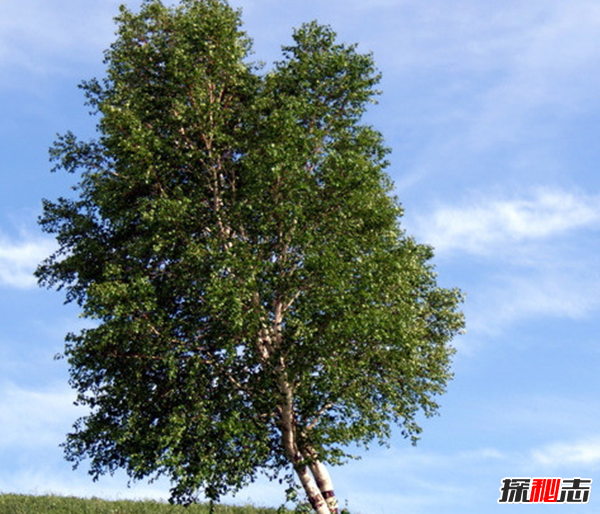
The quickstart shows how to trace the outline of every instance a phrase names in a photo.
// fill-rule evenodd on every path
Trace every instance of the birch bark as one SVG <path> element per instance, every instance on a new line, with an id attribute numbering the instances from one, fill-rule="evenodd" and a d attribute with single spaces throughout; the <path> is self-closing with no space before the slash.
<path id="1" fill-rule="evenodd" d="M 314 476 L 315 480 L 331 514 L 339 514 L 338 502 L 334 492 L 333 483 L 329 473 L 325 466 L 321 462 L 317 460 L 314 451 L 309 449 L 307 452 L 309 456 L 309 466 L 313 476 Z"/>
<path id="2" fill-rule="evenodd" d="M 314 511 L 318 514 L 339 514 L 338 503 L 334 493 L 332 480 L 326 468 L 317 458 L 316 452 L 310 447 L 299 448 L 296 436 L 296 427 L 294 421 L 294 396 L 293 387 L 286 374 L 286 363 L 284 358 L 280 357 L 276 368 L 277 372 L 280 392 L 282 400 L 278 407 L 283 447 L 296 473 Z M 264 361 L 268 361 L 272 357 L 274 348 L 280 348 L 282 341 L 281 326 L 285 309 L 281 299 L 277 299 L 273 305 L 274 319 L 271 331 L 264 328 L 259 338 L 259 348 Z M 257 296 L 254 301 L 259 304 Z"/>
<path id="3" fill-rule="evenodd" d="M 312 507 L 317 514 L 331 514 L 331 511 L 321 492 L 321 490 L 306 463 L 306 460 L 299 450 L 297 444 L 293 419 L 293 394 L 291 386 L 286 379 L 282 375 L 280 378 L 280 387 L 284 400 L 279 409 L 280 413 L 283 446 L 288 457 L 293 466 Z"/>

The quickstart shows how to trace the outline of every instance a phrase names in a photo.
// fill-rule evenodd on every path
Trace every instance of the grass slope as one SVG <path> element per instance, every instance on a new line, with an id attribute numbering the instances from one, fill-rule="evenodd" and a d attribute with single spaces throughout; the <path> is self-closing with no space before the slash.
<path id="1" fill-rule="evenodd" d="M 151 501 L 109 501 L 97 499 L 83 499 L 70 497 L 52 496 L 31 496 L 11 494 L 0 494 L 0 514 L 209 514 L 209 505 L 192 505 L 188 507 L 177 506 Z M 248 506 L 240 507 L 234 506 L 216 505 L 214 509 L 215 514 L 277 514 L 277 509 Z"/>

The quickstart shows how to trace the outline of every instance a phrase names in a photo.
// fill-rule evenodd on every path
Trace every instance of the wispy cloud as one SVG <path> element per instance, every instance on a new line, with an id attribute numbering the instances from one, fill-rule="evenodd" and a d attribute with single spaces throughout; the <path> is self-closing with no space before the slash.
<path id="1" fill-rule="evenodd" d="M 35 466 L 19 467 L 15 469 L 13 473 L 0 476 L 0 491 L 19 494 L 75 496 L 81 498 L 101 498 L 107 500 L 147 500 L 164 501 L 168 500 L 170 485 L 162 479 L 151 484 L 140 482 L 128 484 L 129 480 L 124 474 L 119 472 L 112 476 L 101 477 L 96 483 L 84 470 L 72 470 L 70 464 L 66 462 L 42 462 L 39 456 Z"/>
<path id="2" fill-rule="evenodd" d="M 440 254 L 450 252 L 483 255 L 498 255 L 498 250 L 513 251 L 506 246 L 533 241 L 539 241 L 561 236 L 573 230 L 584 228 L 598 229 L 600 222 L 600 196 L 569 192 L 556 189 L 539 188 L 527 195 L 511 198 L 483 197 L 458 206 L 441 206 L 428 215 L 418 218 L 416 229 L 423 239 L 433 245 Z"/>
<path id="3" fill-rule="evenodd" d="M 521 2 L 514 0 L 493 4 L 471 0 L 461 2 L 461 9 L 441 0 L 426 3 L 406 1 L 364 14 L 357 28 L 366 47 L 373 50 L 384 74 L 382 102 L 387 114 L 379 119 L 387 137 L 394 137 L 395 165 L 402 164 L 396 180 L 399 192 L 414 191 L 420 196 L 437 193 L 446 195 L 477 184 L 513 180 L 515 184 L 540 182 L 553 176 L 572 177 L 578 155 L 565 156 L 565 142 L 582 139 L 580 123 L 593 118 L 600 108 L 599 96 L 600 75 L 591 71 L 600 67 L 600 47 L 596 42 L 600 28 L 600 5 L 592 0 Z"/>
<path id="4" fill-rule="evenodd" d="M 531 452 L 531 458 L 537 465 L 553 468 L 568 466 L 595 466 L 600 464 L 600 437 L 587 439 L 570 442 L 559 442 L 546 445 Z"/>
<path id="5" fill-rule="evenodd" d="M 120 3 L 116 0 L 102 0 L 75 3 L 68 0 L 54 0 L 50 2 L 41 0 L 0 1 L 0 69 L 1 75 L 0 86 L 20 84 L 27 85 L 23 78 L 29 76 L 45 76 L 50 73 L 63 73 L 69 69 L 80 72 L 78 64 L 93 60 L 93 64 L 98 64 L 101 57 L 99 52 L 107 46 L 114 31 L 112 20 Z M 90 58 L 92 52 L 95 58 Z"/>
<path id="6" fill-rule="evenodd" d="M 43 238 L 38 236 L 34 237 L 24 235 L 18 240 L 11 239 L 0 233 L 0 287 L 8 287 L 20 289 L 24 289 L 34 287 L 36 283 L 33 273 L 37 265 L 54 251 L 56 246 L 54 241 L 48 238 Z"/>
<path id="7" fill-rule="evenodd" d="M 419 240 L 434 246 L 437 256 L 450 264 L 472 259 L 474 264 L 468 285 L 467 326 L 471 333 L 497 335 L 506 327 L 517 321 L 544 316 L 580 319 L 600 309 L 600 299 L 596 293 L 600 285 L 600 271 L 597 267 L 597 254 L 594 242 L 600 229 L 600 195 L 550 188 L 538 188 L 522 194 L 500 195 L 493 193 L 471 195 L 461 203 L 441 205 L 427 213 L 415 216 L 413 225 L 409 229 Z"/>
<path id="8" fill-rule="evenodd" d="M 421 514 L 436 511 L 445 511 L 449 505 L 468 505 L 477 489 L 472 482 L 467 486 L 462 475 L 465 470 L 481 470 L 481 476 L 505 459 L 504 454 L 493 447 L 477 447 L 470 450 L 425 451 L 420 448 L 400 445 L 389 450 L 370 450 L 362 460 L 334 470 L 333 474 L 340 497 L 350 499 L 350 509 L 359 512 L 388 512 L 391 506 L 398 510 Z"/>
<path id="9" fill-rule="evenodd" d="M 557 390 L 548 391 L 550 382 L 562 382 L 547 374 L 535 375 L 543 385 L 538 389 L 534 386 L 528 386 L 517 391 L 509 384 L 497 384 L 503 390 L 498 397 L 481 406 L 480 410 L 470 424 L 476 433 L 487 433 L 489 438 L 495 438 L 499 434 L 525 434 L 511 448 L 503 447 L 502 450 L 507 452 L 506 457 L 515 460 L 513 452 L 529 457 L 530 452 L 541 448 L 541 442 L 534 443 L 535 448 L 523 446 L 529 445 L 531 441 L 559 441 L 567 436 L 575 441 L 590 441 L 589 434 L 598 433 L 597 413 L 600 408 L 600 403 L 592 392 L 585 393 L 570 384 Z M 493 391 L 493 384 L 490 384 L 484 391 Z M 531 374 L 538 371 L 531 365 Z M 508 375 L 507 380 L 513 380 Z M 539 389 L 546 389 L 542 393 Z"/>
<path id="10" fill-rule="evenodd" d="M 59 444 L 77 416 L 77 410 L 73 403 L 76 395 L 66 386 L 56 386 L 44 391 L 23 388 L 11 382 L 3 382 L 0 386 L 0 425 L 2 429 L 0 433 L 0 448 L 13 450 L 17 448 L 26 449 L 55 446 Z"/>
<path id="11" fill-rule="evenodd" d="M 512 13 L 523 12 L 523 23 L 513 31 L 505 32 L 506 40 L 510 42 L 511 50 L 499 56 L 505 59 L 503 77 L 482 96 L 481 109 L 472 128 L 472 137 L 485 144 L 520 140 L 531 133 L 533 116 L 539 121 L 551 119 L 556 120 L 571 113 L 579 113 L 589 109 L 591 105 L 598 105 L 597 96 L 594 92 L 600 84 L 600 77 L 588 71 L 600 65 L 600 50 L 597 44 L 597 34 L 600 27 L 600 4 L 589 0 L 581 0 L 567 4 L 557 1 L 534 5 L 519 3 L 520 7 Z M 543 132 L 543 126 L 535 122 L 536 129 Z"/>
<path id="12" fill-rule="evenodd" d="M 597 294 L 600 284 L 600 275 L 596 272 L 586 273 L 582 270 L 571 270 L 558 267 L 554 269 L 542 269 L 534 271 L 530 269 L 512 270 L 483 279 L 469 291 L 469 299 L 467 308 L 468 332 L 477 335 L 487 335 L 498 336 L 506 328 L 517 322 L 544 318 L 580 320 L 590 316 L 600 308 L 600 299 Z"/>

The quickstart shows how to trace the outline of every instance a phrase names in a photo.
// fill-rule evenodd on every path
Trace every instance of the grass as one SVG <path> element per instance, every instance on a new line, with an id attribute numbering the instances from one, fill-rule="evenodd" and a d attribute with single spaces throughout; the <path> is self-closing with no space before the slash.
<path id="1" fill-rule="evenodd" d="M 0 494 L 0 514 L 209 514 L 209 505 L 197 504 L 188 507 L 176 506 L 154 501 L 110 501 L 98 499 L 83 499 L 71 497 L 53 496 L 34 496 L 10 494 Z M 277 514 L 277 509 L 248 506 L 239 506 L 215 505 L 214 514 Z M 291 511 L 286 511 L 286 514 L 291 514 Z"/>

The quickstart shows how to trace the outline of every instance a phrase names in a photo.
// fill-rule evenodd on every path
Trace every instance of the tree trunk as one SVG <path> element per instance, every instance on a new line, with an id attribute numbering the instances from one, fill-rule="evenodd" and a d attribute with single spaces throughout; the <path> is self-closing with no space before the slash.
<path id="1" fill-rule="evenodd" d="M 292 464 L 312 507 L 317 514 L 331 514 L 330 508 L 324 498 L 320 488 L 315 480 L 307 463 L 309 462 L 299 450 L 296 439 L 293 409 L 293 394 L 291 385 L 286 379 L 283 372 L 284 367 L 283 363 L 280 363 L 279 387 L 284 401 L 279 405 L 280 421 L 283 447 L 289 459 Z"/>
<path id="2" fill-rule="evenodd" d="M 316 514 L 331 514 L 331 511 L 318 486 L 306 465 L 295 466 L 296 472 L 312 507 Z"/>
<path id="3" fill-rule="evenodd" d="M 331 514 L 339 514 L 338 502 L 334 492 L 332 481 L 328 472 L 322 463 L 317 462 L 310 465 L 311 470 L 317 484 Z"/>
<path id="4" fill-rule="evenodd" d="M 317 514 L 338 514 L 337 500 L 333 491 L 332 481 L 325 467 L 316 458 L 316 454 L 311 448 L 307 447 L 300 450 L 297 443 L 293 401 L 294 396 L 293 387 L 286 376 L 286 363 L 281 356 L 277 367 L 279 387 L 283 402 L 279 403 L 280 424 L 282 435 L 282 442 L 286 453 L 292 464 L 312 507 Z M 267 341 L 273 340 L 278 347 L 281 343 L 281 324 L 284 309 L 281 301 L 277 300 L 274 305 L 274 322 L 273 335 L 270 337 L 263 335 L 258 346 L 264 348 L 263 353 L 267 359 L 271 352 L 266 346 Z"/>
<path id="5" fill-rule="evenodd" d="M 335 511 L 330 510 L 329 504 L 325 499 L 320 487 L 310 471 L 312 471 L 306 463 L 307 461 L 298 449 L 295 436 L 292 413 L 290 408 L 290 404 L 283 406 L 281 413 L 281 422 L 283 445 L 287 455 L 290 460 L 306 494 L 312 507 L 317 514 L 330 514 Z"/>
<path id="6" fill-rule="evenodd" d="M 325 500 L 330 513 L 335 514 L 339 514 L 338 502 L 334 492 L 333 483 L 329 473 L 325 466 L 316 458 L 316 453 L 311 449 L 307 449 L 305 452 L 309 458 L 309 465 L 310 469 L 323 498 Z"/>

